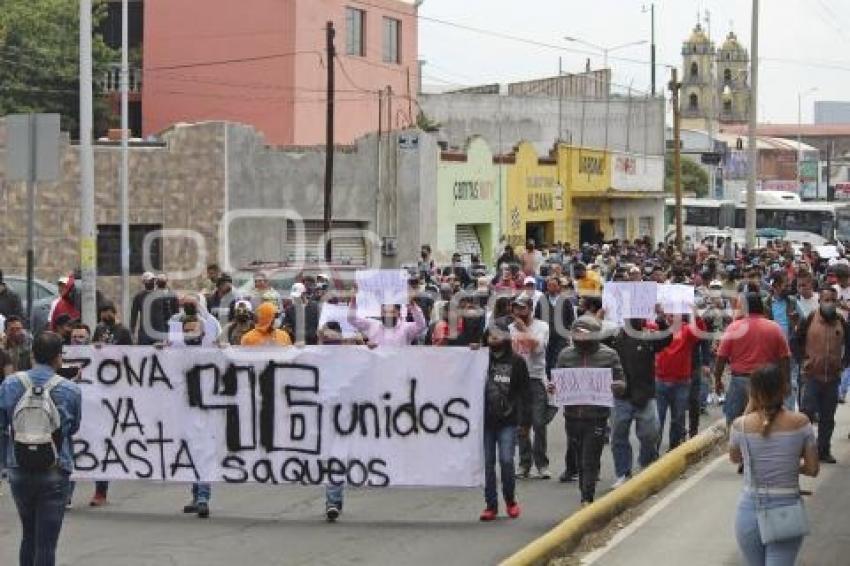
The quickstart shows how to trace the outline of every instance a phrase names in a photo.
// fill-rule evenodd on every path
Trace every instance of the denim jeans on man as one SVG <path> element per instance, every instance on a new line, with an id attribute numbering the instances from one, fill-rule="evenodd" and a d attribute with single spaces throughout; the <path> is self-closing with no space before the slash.
<path id="1" fill-rule="evenodd" d="M 840 381 L 839 396 L 841 399 L 845 399 L 847 393 L 850 388 L 850 367 L 843 369 Z"/>
<path id="2" fill-rule="evenodd" d="M 66 497 L 68 492 L 68 473 L 56 468 L 43 472 L 27 472 L 13 467 L 9 472 L 9 483 L 22 526 L 22 538 L 19 551 L 19 562 L 21 566 L 52 566 L 55 562 L 56 548 L 65 512 Z"/>
<path id="3" fill-rule="evenodd" d="M 788 540 L 764 545 L 762 541 L 758 525 L 755 501 L 749 493 L 743 492 L 739 500 L 735 525 L 735 531 L 737 542 L 747 566 L 794 566 L 799 551 L 803 541 L 803 536 Z M 773 508 L 794 503 L 800 496 L 794 495 L 786 496 L 762 496 L 762 505 L 766 508 Z"/>
<path id="4" fill-rule="evenodd" d="M 494 509 L 498 508 L 498 495 L 496 485 L 496 453 L 498 448 L 498 459 L 500 467 L 499 473 L 501 478 L 502 492 L 506 504 L 514 502 L 515 498 L 515 478 L 514 457 L 517 427 L 512 425 L 497 427 L 484 426 L 485 485 L 485 502 L 487 508 Z"/>
<path id="5" fill-rule="evenodd" d="M 530 379 L 531 416 L 532 422 L 530 439 L 529 437 L 520 437 L 519 443 L 520 467 L 531 469 L 532 462 L 538 469 L 548 468 L 549 462 L 547 454 L 547 443 L 546 418 L 549 407 L 546 387 L 543 380 L 537 379 Z"/>
<path id="6" fill-rule="evenodd" d="M 749 377 L 732 375 L 727 388 L 724 405 L 724 414 L 726 418 L 727 425 L 731 425 L 734 420 L 743 414 L 749 401 Z"/>
<path id="7" fill-rule="evenodd" d="M 335 486 L 335 485 L 328 484 L 325 489 L 326 499 L 326 507 L 334 506 L 341 511 L 343 506 L 344 492 L 344 485 Z"/>
<path id="8" fill-rule="evenodd" d="M 636 407 L 628 400 L 615 399 L 615 404 L 612 416 L 613 422 L 612 440 L 611 445 L 615 468 L 616 476 L 620 478 L 631 474 L 633 469 L 633 451 L 630 439 L 631 423 L 635 422 L 636 435 L 640 445 L 638 461 L 642 469 L 648 466 L 658 458 L 658 442 L 660 434 L 660 428 L 658 414 L 655 399 L 650 399 L 643 408 Z"/>
<path id="9" fill-rule="evenodd" d="M 818 423 L 818 431 L 817 438 L 818 452 L 821 457 L 831 454 L 831 439 L 835 426 L 835 413 L 837 408 L 839 391 L 839 382 L 835 380 L 824 382 L 810 378 L 805 380 L 803 384 L 802 411 L 808 416 L 810 421 Z"/>
<path id="10" fill-rule="evenodd" d="M 191 491 L 192 495 L 192 503 L 196 505 L 199 503 L 209 503 L 211 496 L 211 484 L 207 483 L 193 483 Z"/>
<path id="11" fill-rule="evenodd" d="M 659 425 L 658 446 L 661 444 L 668 407 L 671 415 L 669 433 L 669 449 L 675 449 L 685 438 L 685 420 L 691 386 L 689 381 L 681 383 L 673 383 L 656 381 L 656 397 Z"/>

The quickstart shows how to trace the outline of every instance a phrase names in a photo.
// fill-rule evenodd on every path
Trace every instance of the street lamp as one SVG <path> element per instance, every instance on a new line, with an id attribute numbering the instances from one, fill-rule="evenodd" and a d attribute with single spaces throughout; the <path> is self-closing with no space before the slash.
<path id="1" fill-rule="evenodd" d="M 797 179 L 800 186 L 800 190 L 802 193 L 802 161 L 803 155 L 801 139 L 802 135 L 802 99 L 803 97 L 818 91 L 818 87 L 814 87 L 802 92 L 798 92 L 798 118 L 797 141 Z"/>
<path id="2" fill-rule="evenodd" d="M 571 36 L 566 36 L 563 38 L 567 41 L 581 44 L 590 47 L 599 51 L 603 54 L 603 68 L 608 69 L 608 53 L 628 47 L 648 44 L 647 40 L 636 41 L 610 47 L 606 47 Z"/>

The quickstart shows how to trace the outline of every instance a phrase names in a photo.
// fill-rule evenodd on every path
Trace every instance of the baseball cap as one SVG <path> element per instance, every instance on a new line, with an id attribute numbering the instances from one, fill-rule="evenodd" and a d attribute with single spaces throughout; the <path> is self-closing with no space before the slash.
<path id="1" fill-rule="evenodd" d="M 513 299 L 512 305 L 516 305 L 531 308 L 533 303 L 531 298 L 524 294 L 520 294 Z"/>
<path id="2" fill-rule="evenodd" d="M 710 282 L 708 287 L 711 289 L 721 289 L 722 287 L 722 282 L 719 280 L 715 279 Z"/>
<path id="3" fill-rule="evenodd" d="M 60 276 L 57 280 L 57 284 L 64 285 L 66 285 L 69 281 L 69 277 L 66 275 L 62 275 L 64 276 Z"/>
<path id="4" fill-rule="evenodd" d="M 155 274 L 149 271 L 147 271 L 142 274 L 142 280 L 144 281 L 148 281 L 153 280 L 156 278 Z M 68 279 L 67 275 L 59 278 L 59 282 L 66 283 L 67 283 Z"/>
<path id="5" fill-rule="evenodd" d="M 523 285 L 525 286 L 531 284 L 532 284 L 536 285 L 536 281 L 534 277 L 528 276 L 524 278 Z"/>
<path id="6" fill-rule="evenodd" d="M 247 312 L 252 312 L 252 306 L 250 301 L 242 299 L 244 300 L 239 300 L 235 302 L 234 308 L 235 310 L 242 309 L 249 311 Z"/>
<path id="7" fill-rule="evenodd" d="M 601 331 L 601 324 L 595 316 L 583 315 L 578 318 L 573 325 L 572 329 L 574 333 L 583 334 L 597 333 Z"/>
<path id="8" fill-rule="evenodd" d="M 294 298 L 299 298 L 306 293 L 306 286 L 302 283 L 294 283 L 291 288 L 290 292 L 290 296 Z"/>

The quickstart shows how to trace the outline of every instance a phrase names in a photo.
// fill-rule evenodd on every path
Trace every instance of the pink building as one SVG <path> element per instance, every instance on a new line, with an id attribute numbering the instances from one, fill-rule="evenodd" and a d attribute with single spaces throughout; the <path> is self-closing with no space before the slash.
<path id="1" fill-rule="evenodd" d="M 251 0 L 243 3 L 226 0 L 144 1 L 142 128 L 145 136 L 163 131 L 175 123 L 209 120 L 226 120 L 250 124 L 262 132 L 271 145 L 310 145 L 324 143 L 326 102 L 326 22 L 333 21 L 336 31 L 336 143 L 348 143 L 379 126 L 379 90 L 391 86 L 393 127 L 401 127 L 415 121 L 418 78 L 417 0 Z M 386 128 L 388 114 L 385 104 L 383 124 Z"/>

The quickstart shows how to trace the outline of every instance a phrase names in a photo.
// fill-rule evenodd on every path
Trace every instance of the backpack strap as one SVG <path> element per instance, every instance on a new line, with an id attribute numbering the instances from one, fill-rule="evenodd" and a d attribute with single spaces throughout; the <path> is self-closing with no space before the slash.
<path id="1" fill-rule="evenodd" d="M 20 371 L 13 374 L 19 380 L 26 390 L 28 390 L 34 386 L 26 371 Z"/>
<path id="2" fill-rule="evenodd" d="M 55 374 L 44 384 L 44 391 L 49 394 L 56 387 L 62 383 L 65 379 L 57 374 Z"/>

